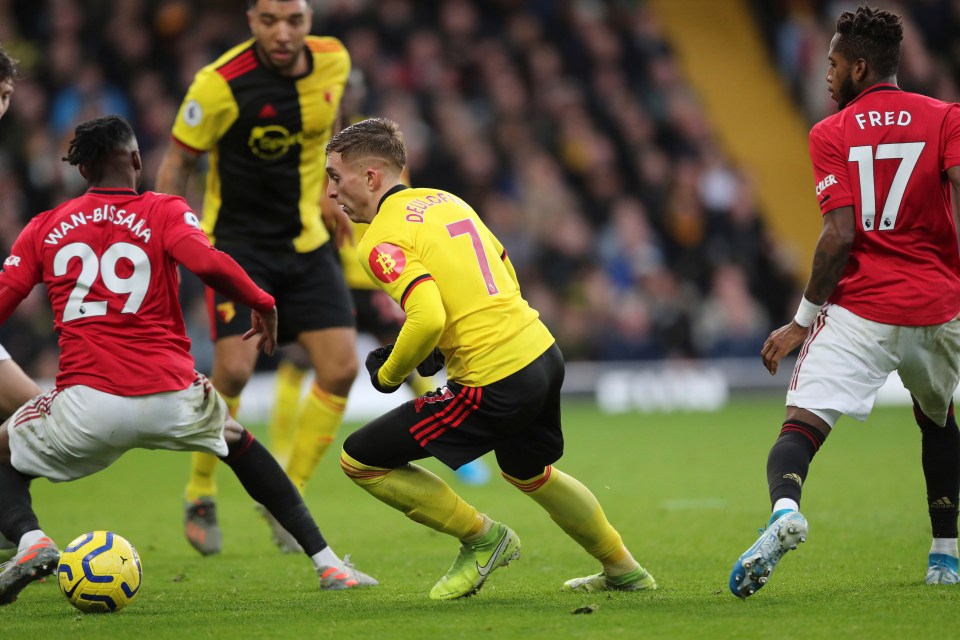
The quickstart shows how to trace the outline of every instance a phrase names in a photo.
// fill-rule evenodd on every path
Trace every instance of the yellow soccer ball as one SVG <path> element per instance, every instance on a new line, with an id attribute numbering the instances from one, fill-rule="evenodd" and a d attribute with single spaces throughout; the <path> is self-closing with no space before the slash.
<path id="1" fill-rule="evenodd" d="M 70 603 L 84 613 L 103 612 L 115 612 L 127 606 L 139 592 L 142 580 L 142 566 L 136 550 L 125 538 L 109 531 L 94 531 L 82 535 L 71 541 L 61 554 L 57 574 L 60 589 Z"/>

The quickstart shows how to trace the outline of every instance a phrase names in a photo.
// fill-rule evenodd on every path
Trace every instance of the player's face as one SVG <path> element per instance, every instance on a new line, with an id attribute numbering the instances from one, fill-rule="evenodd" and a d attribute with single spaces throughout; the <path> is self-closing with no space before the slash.
<path id="1" fill-rule="evenodd" d="M 367 174 L 362 164 L 357 161 L 344 162 L 340 152 L 332 152 L 327 155 L 326 170 L 328 176 L 327 197 L 334 199 L 348 217 L 355 222 L 368 223 L 372 221 L 375 211 L 372 205 L 372 197 Z"/>
<path id="2" fill-rule="evenodd" d="M 10 78 L 0 83 L 0 119 L 5 114 L 9 107 L 10 102 L 14 89 L 13 82 Z"/>
<path id="3" fill-rule="evenodd" d="M 840 36 L 839 34 L 835 34 L 832 40 L 828 54 L 828 70 L 826 78 L 830 95 L 833 100 L 837 102 L 838 110 L 842 110 L 848 103 L 856 97 L 857 93 L 852 75 L 852 64 L 844 55 L 836 50 L 836 45 Z"/>
<path id="4" fill-rule="evenodd" d="M 248 23 L 259 48 L 266 57 L 269 65 L 281 73 L 288 74 L 299 73 L 298 64 L 305 60 L 304 41 L 311 28 L 312 11 L 305 0 L 258 0 L 257 4 L 248 11 Z"/>

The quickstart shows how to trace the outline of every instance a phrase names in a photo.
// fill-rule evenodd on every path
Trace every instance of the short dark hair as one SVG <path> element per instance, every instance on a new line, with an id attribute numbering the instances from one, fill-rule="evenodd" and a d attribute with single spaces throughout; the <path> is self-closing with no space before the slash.
<path id="1" fill-rule="evenodd" d="M 135 135 L 131 126 L 122 116 L 112 115 L 81 123 L 76 126 L 74 137 L 70 142 L 67 153 L 63 160 L 75 166 L 82 165 L 88 169 L 88 177 L 93 181 L 99 178 L 101 169 L 97 166 L 107 154 L 127 150 L 135 140 Z"/>
<path id="2" fill-rule="evenodd" d="M 406 151 L 403 135 L 397 123 L 387 118 L 369 118 L 356 123 L 344 129 L 331 138 L 326 147 L 326 153 L 337 152 L 345 159 L 365 157 L 377 157 L 395 166 L 398 170 L 402 170 L 406 163 Z"/>
<path id="3" fill-rule="evenodd" d="M 899 67 L 903 30 L 901 17 L 892 12 L 863 5 L 858 7 L 855 13 L 843 11 L 837 21 L 836 32 L 841 36 L 837 40 L 834 48 L 849 60 L 864 59 L 881 78 L 895 75 Z"/>
<path id="4" fill-rule="evenodd" d="M 18 61 L 13 58 L 0 46 L 0 82 L 11 81 L 16 79 L 18 75 L 17 68 L 17 63 Z"/>

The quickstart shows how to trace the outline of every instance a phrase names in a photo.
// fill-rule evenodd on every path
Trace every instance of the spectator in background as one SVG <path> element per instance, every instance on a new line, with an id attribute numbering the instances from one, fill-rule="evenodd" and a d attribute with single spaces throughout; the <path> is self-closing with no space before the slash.
<path id="1" fill-rule="evenodd" d="M 400 123 L 407 135 L 412 183 L 449 188 L 480 204 L 492 223 L 510 226 L 502 238 L 516 260 L 519 276 L 569 357 L 597 357 L 610 351 L 603 343 L 625 319 L 584 307 L 584 278 L 617 296 L 633 296 L 632 309 L 646 307 L 664 358 L 701 356 L 689 330 L 690 316 L 710 290 L 712 269 L 728 260 L 725 252 L 736 211 L 718 208 L 717 185 L 738 168 L 730 167 L 658 26 L 652 9 L 641 3 L 521 3 L 438 0 L 316 2 L 315 27 L 342 40 L 367 84 L 359 111 L 387 115 Z M 57 164 L 65 141 L 53 131 L 51 106 L 56 97 L 81 93 L 87 65 L 99 68 L 100 87 L 116 87 L 125 100 L 141 142 L 146 171 L 160 164 L 177 106 L 198 70 L 244 37 L 248 27 L 228 0 L 145 2 L 57 0 L 49 3 L 0 3 L 0 32 L 28 65 L 4 138 L 9 144 L 7 172 L 25 203 L 14 208 L 10 227 L 17 230 L 31 216 L 83 187 Z M 641 217 L 662 254 L 661 268 L 634 280 L 628 295 L 600 251 L 624 198 L 641 203 L 632 215 Z M 796 289 L 768 240 L 738 261 L 748 275 L 749 297 L 762 306 L 771 323 L 786 320 Z M 32 332 L 22 306 L 5 330 L 25 337 L 8 343 L 37 345 L 23 362 L 30 372 L 49 360 L 47 331 Z M 185 273 L 184 307 L 197 306 L 200 287 Z M 763 219 L 754 208 L 745 227 L 763 227 Z M 96 25 L 110 25 L 105 37 L 85 37 Z M 199 208 L 200 191 L 189 184 L 186 195 Z M 486 203 L 503 203 L 510 210 L 502 214 Z M 637 314 L 621 328 L 642 326 Z M 13 239 L 0 224 L 0 244 Z M 563 242 L 553 240 L 555 227 L 564 230 Z M 202 335 L 204 327 L 191 326 L 191 335 Z"/>

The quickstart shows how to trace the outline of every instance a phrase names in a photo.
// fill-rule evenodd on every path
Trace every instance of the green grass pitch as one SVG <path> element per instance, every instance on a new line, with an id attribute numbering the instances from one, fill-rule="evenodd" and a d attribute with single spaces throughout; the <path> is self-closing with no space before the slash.
<path id="1" fill-rule="evenodd" d="M 782 398 L 739 399 L 718 413 L 603 415 L 589 404 L 565 406 L 566 457 L 557 465 L 593 489 L 636 557 L 659 580 L 659 591 L 629 594 L 562 594 L 563 580 L 597 571 L 595 563 L 558 529 L 536 504 L 498 478 L 483 487 L 459 487 L 464 498 L 516 530 L 524 543 L 521 559 L 494 574 L 479 595 L 462 601 L 433 603 L 426 594 L 454 557 L 458 543 L 411 522 L 357 488 L 340 473 L 333 454 L 325 458 L 306 498 L 333 548 L 382 581 L 381 588 L 322 594 L 306 557 L 282 555 L 271 546 L 267 528 L 227 468 L 219 469 L 221 523 L 226 533 L 220 556 L 201 558 L 183 540 L 181 494 L 188 466 L 187 454 L 132 451 L 109 470 L 75 483 L 54 485 L 42 479 L 34 483 L 34 503 L 44 528 L 61 545 L 87 530 L 108 528 L 128 538 L 141 554 L 144 570 L 143 590 L 128 609 L 113 615 L 82 615 L 67 604 L 53 580 L 27 587 L 16 604 L 0 609 L 0 637 L 15 640 L 38 638 L 320 638 L 627 638 L 891 638 L 952 636 L 960 622 L 960 587 L 928 587 L 922 584 L 930 536 L 920 464 L 919 432 L 908 408 L 878 408 L 866 424 L 843 419 L 813 463 L 802 507 L 811 524 L 808 542 L 786 557 L 765 589 L 744 602 L 731 596 L 726 585 L 733 561 L 753 541 L 768 515 L 764 462 L 783 418 Z M 455 484 L 452 473 L 430 462 L 428 466 Z M 597 605 L 592 614 L 573 614 L 584 605 Z"/>

